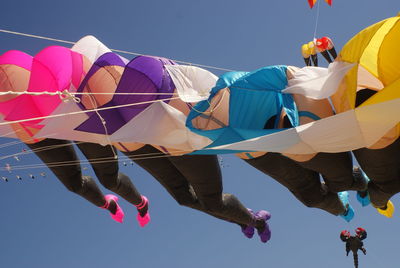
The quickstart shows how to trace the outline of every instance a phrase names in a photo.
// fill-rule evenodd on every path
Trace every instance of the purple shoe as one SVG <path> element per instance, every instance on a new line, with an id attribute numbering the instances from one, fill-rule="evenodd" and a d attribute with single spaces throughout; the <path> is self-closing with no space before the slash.
<path id="1" fill-rule="evenodd" d="M 254 214 L 256 217 L 261 218 L 265 220 L 269 220 L 271 217 L 271 213 L 267 211 L 263 210 L 261 210 Z"/>
<path id="2" fill-rule="evenodd" d="M 265 221 L 265 225 L 263 229 L 261 230 L 256 229 L 261 240 L 261 242 L 266 243 L 271 237 L 271 232 L 268 224 L 267 221 L 268 220 L 271 218 L 271 214 L 267 211 L 263 210 L 256 212 L 255 215 L 256 219 L 261 219 Z"/>
<path id="3" fill-rule="evenodd" d="M 246 227 L 241 227 L 242 232 L 246 237 L 250 239 L 251 238 L 253 237 L 255 232 L 255 228 L 252 226 L 244 226 Z"/>
<path id="4" fill-rule="evenodd" d="M 254 236 L 255 230 L 254 226 L 246 225 L 248 226 L 242 226 L 241 228 L 242 232 L 246 237 L 250 239 L 251 238 Z M 247 208 L 247 209 L 250 213 L 250 214 L 254 216 L 255 215 L 252 209 Z"/>

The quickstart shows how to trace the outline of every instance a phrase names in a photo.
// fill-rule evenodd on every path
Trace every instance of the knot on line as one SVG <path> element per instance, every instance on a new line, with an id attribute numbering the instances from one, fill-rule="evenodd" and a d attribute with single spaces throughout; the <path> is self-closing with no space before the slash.
<path id="1" fill-rule="evenodd" d="M 67 90 L 66 89 L 62 91 L 57 91 L 57 93 L 60 98 L 63 102 L 67 102 L 72 101 L 76 103 L 80 103 L 81 100 L 73 94 Z"/>

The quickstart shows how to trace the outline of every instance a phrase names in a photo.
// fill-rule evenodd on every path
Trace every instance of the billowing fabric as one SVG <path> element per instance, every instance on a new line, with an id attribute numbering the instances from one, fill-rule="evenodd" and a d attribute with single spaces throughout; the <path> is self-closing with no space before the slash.
<path id="1" fill-rule="evenodd" d="M 19 51 L 10 51 L 0 56 L 0 66 L 1 70 L 0 75 L 1 86 L 0 90 L 4 92 L 39 92 L 46 91 L 51 93 L 53 92 L 67 90 L 73 91 L 79 85 L 85 74 L 86 59 L 83 56 L 64 47 L 52 46 L 43 50 L 33 57 Z M 40 95 L 35 96 L 31 95 L 3 95 L 0 100 L 0 111 L 4 116 L 4 120 L 11 121 L 22 120 L 48 116 L 54 111 L 61 102 L 60 96 Z M 32 138 L 43 126 L 43 119 L 38 119 L 12 124 L 15 133 L 22 141 L 30 143 L 37 142 L 37 139 Z"/>
<path id="2" fill-rule="evenodd" d="M 361 61 L 344 61 L 349 53 L 344 50 L 339 63 L 332 64 L 333 71 L 321 69 L 298 70 L 288 82 L 286 66 L 270 66 L 251 72 L 233 72 L 222 75 L 207 100 L 203 100 L 193 107 L 192 101 L 204 99 L 207 94 L 207 87 L 214 83 L 215 77 L 207 71 L 187 66 L 174 66 L 170 60 L 147 56 L 141 56 L 129 61 L 111 52 L 93 37 L 86 37 L 74 47 L 87 56 L 62 47 L 49 47 L 32 59 L 22 53 L 14 53 L 16 57 L 4 55 L 5 66 L 19 72 L 21 76 L 30 77 L 24 85 L 10 84 L 12 90 L 37 90 L 42 89 L 79 91 L 81 103 L 62 102 L 58 96 L 21 96 L 13 98 L 2 97 L 4 120 L 9 121 L 34 117 L 39 114 L 50 115 L 68 114 L 68 120 L 63 120 L 59 117 L 21 124 L 28 136 L 36 138 L 56 137 L 62 139 L 108 144 L 116 142 L 136 142 L 152 144 L 187 152 L 201 150 L 206 153 L 214 153 L 238 151 L 272 151 L 287 154 L 314 154 L 318 152 L 339 152 L 374 146 L 380 139 L 394 128 L 399 121 L 399 99 L 398 82 L 390 68 L 379 69 L 387 63 L 380 63 L 376 69 L 381 80 L 368 71 L 369 61 L 360 54 Z M 337 84 L 349 66 L 334 68 L 345 63 L 355 64 L 359 72 L 367 75 L 357 76 L 358 87 L 371 87 L 379 92 L 354 109 L 341 110 L 335 105 L 336 115 L 323 118 L 311 109 L 298 110 L 292 94 L 325 99 L 331 94 L 331 86 L 339 88 L 332 97 L 333 105 L 340 94 L 349 90 Z M 385 38 L 395 39 L 391 33 L 397 29 L 397 19 L 390 19 L 380 40 L 384 47 L 378 51 L 367 49 L 381 54 L 389 49 Z M 282 127 L 282 120 L 286 115 L 293 128 L 286 129 Z M 306 124 L 298 120 L 307 116 L 315 121 Z M 343 81 L 350 79 L 354 66 Z M 9 58 L 15 60 L 16 64 L 7 64 Z M 379 58 L 392 63 L 385 55 Z M 90 60 L 95 60 L 89 72 Z M 266 123 L 273 126 L 265 130 Z M 320 84 L 320 88 L 309 86 Z M 24 105 L 20 104 L 18 100 L 24 100 Z M 91 48 L 85 50 L 85 43 Z M 367 30 L 364 35 L 371 36 Z M 49 80 L 44 78 L 54 76 Z"/>
<path id="3" fill-rule="evenodd" d="M 210 90 L 215 84 L 218 78 L 211 73 L 203 69 L 194 66 L 176 65 L 167 65 L 165 66 L 173 81 L 176 87 L 179 96 L 184 102 L 189 103 L 193 103 L 198 102 L 204 100 L 208 98 L 210 94 Z"/>
<path id="4" fill-rule="evenodd" d="M 195 105 L 188 116 L 186 125 L 194 132 L 209 138 L 214 142 L 208 147 L 210 147 L 242 141 L 275 132 L 280 131 L 280 129 L 266 130 L 264 127 L 268 120 L 274 116 L 278 116 L 273 125 L 277 127 L 280 122 L 280 116 L 283 111 L 287 115 L 292 125 L 298 125 L 298 119 L 297 110 L 291 95 L 281 93 L 287 84 L 286 72 L 287 66 L 272 66 L 259 69 L 253 72 L 233 72 L 227 73 L 220 77 L 216 85 L 212 90 L 208 100 L 202 101 Z"/>
<path id="5" fill-rule="evenodd" d="M 5 124 L 0 126 L 0 134 L 2 137 L 13 138 L 18 138 L 18 137 L 15 132 L 15 131 L 12 127 L 12 126 L 8 124 Z M 3 123 L 5 123 L 4 116 L 0 114 L 0 124 Z"/>
<path id="6" fill-rule="evenodd" d="M 25 69 L 30 71 L 30 76 L 25 76 L 27 79 L 27 92 L 36 92 L 47 91 L 51 92 L 68 90 L 73 86 L 77 88 L 84 74 L 83 65 L 83 60 L 81 55 L 63 47 L 52 46 L 45 49 L 40 52 L 29 61 L 30 56 L 16 51 L 12 51 L 3 55 L 0 64 L 11 64 Z M 58 106 L 61 101 L 58 96 L 41 95 L 41 96 L 22 95 L 5 102 L 0 103 L 0 108 L 2 113 L 7 115 L 5 119 L 10 121 L 33 118 L 48 115 Z M 40 120 L 22 122 L 25 125 L 36 125 Z M 11 59 L 18 59 L 14 64 Z M 13 108 L 11 111 L 8 108 L 10 104 Z"/>
<path id="7" fill-rule="evenodd" d="M 149 143 L 175 149 L 183 153 L 203 148 L 212 141 L 194 133 L 185 127 L 186 116 L 191 106 L 180 99 L 176 94 L 174 83 L 165 67 L 172 66 L 173 62 L 167 59 L 148 56 L 141 56 L 129 61 L 118 55 L 110 52 L 103 44 L 93 37 L 85 37 L 72 48 L 84 53 L 86 58 L 95 60 L 92 67 L 81 84 L 78 91 L 85 95 L 78 95 L 82 103 L 62 102 L 52 114 L 70 114 L 68 122 L 61 121 L 57 118 L 46 120 L 45 126 L 35 137 L 45 137 L 51 135 L 64 139 L 98 143 L 103 145 L 116 142 L 132 142 Z M 192 93 L 204 91 L 207 84 L 201 79 L 205 78 L 210 82 L 215 77 L 208 71 L 182 67 L 176 68 L 174 73 L 186 74 L 185 81 L 191 81 Z M 193 78 L 193 72 L 201 75 L 196 82 Z M 84 50 L 86 42 L 94 50 Z M 91 112 L 81 113 L 86 110 L 92 110 Z M 113 108 L 120 105 L 125 107 Z"/>
<path id="8" fill-rule="evenodd" d="M 223 150 L 262 151 L 266 151 L 279 152 L 291 154 L 310 154 L 320 152 L 330 152 L 330 153 L 347 151 L 374 145 L 399 122 L 400 118 L 399 107 L 398 88 L 398 82 L 395 82 L 376 94 L 361 106 L 355 109 L 351 109 L 336 115 L 320 120 L 299 126 L 269 135 L 250 139 L 240 142 L 217 146 L 210 148 L 219 152 Z M 332 94 L 331 85 L 338 85 L 338 81 L 347 71 L 352 65 L 345 65 L 341 68 L 337 69 L 338 63 L 330 64 L 336 71 L 327 74 L 323 68 L 307 67 L 295 72 L 292 79 L 288 80 L 291 87 L 287 88 L 287 93 L 297 93 L 294 95 L 302 95 L 318 99 L 326 97 Z M 334 84 L 326 83 L 331 75 L 338 77 L 332 80 Z M 340 85 L 337 93 L 342 89 Z M 299 117 L 301 113 L 306 111 L 299 111 Z"/>
<path id="9" fill-rule="evenodd" d="M 279 152 L 297 154 L 309 154 L 319 152 L 342 152 L 370 146 L 374 144 L 400 121 L 400 113 L 395 111 L 400 110 L 400 98 L 389 101 L 368 105 L 361 106 L 354 110 L 350 110 L 327 118 L 269 135 L 243 141 L 226 145 L 216 146 L 210 149 L 217 150 L 264 151 Z"/>
<path id="10" fill-rule="evenodd" d="M 398 47 L 400 40 L 400 17 L 394 17 L 382 21 L 368 27 L 353 37 L 343 48 L 339 55 L 339 60 L 344 62 L 356 64 L 349 74 L 346 75 L 342 90 L 339 90 L 333 97 L 333 102 L 338 113 L 355 108 L 355 98 L 357 90 L 367 87 L 372 83 L 365 83 L 365 79 L 378 80 L 383 87 L 375 89 L 382 91 L 392 91 L 385 88 L 397 82 L 400 77 L 399 71 L 400 65 L 400 53 L 398 53 Z M 381 94 L 385 96 L 378 97 L 381 93 L 373 97 L 378 99 L 367 104 L 370 104 L 399 98 L 398 89 L 396 94 Z"/>
<path id="11" fill-rule="evenodd" d="M 400 171 L 399 160 L 400 149 L 399 145 L 400 125 L 400 89 L 400 54 L 398 49 L 400 44 L 400 16 L 384 20 L 366 28 L 351 39 L 344 47 L 338 57 L 340 61 L 357 64 L 346 76 L 338 90 L 332 97 L 332 102 L 338 112 L 345 113 L 352 109 L 370 109 L 374 106 L 380 106 L 374 112 L 363 118 L 360 122 L 367 122 L 375 118 L 381 118 L 370 127 L 382 129 L 383 135 L 373 143 L 368 144 L 362 148 L 355 150 L 354 154 L 358 162 L 370 179 L 368 190 L 369 196 L 373 205 L 379 208 L 386 208 L 390 198 L 400 191 Z"/>
<path id="12" fill-rule="evenodd" d="M 82 38 L 74 44 L 71 50 L 75 52 L 79 53 L 85 56 L 88 60 L 91 63 L 95 62 L 99 57 L 106 53 L 110 52 L 112 51 L 103 44 L 96 38 L 93 36 L 89 35 Z M 127 62 L 129 60 L 123 59 Z"/>
<path id="13" fill-rule="evenodd" d="M 86 113 L 82 113 L 82 106 L 74 101 L 69 101 L 67 102 L 61 102 L 53 112 L 51 116 L 65 115 L 68 114 L 68 121 L 59 120 L 65 116 L 45 119 L 43 122 L 44 127 L 34 136 L 39 138 L 44 137 L 56 137 L 61 139 L 97 143 L 104 145 L 109 144 L 109 139 L 103 134 L 94 133 L 76 130 L 76 128 L 86 121 L 89 117 Z M 86 36 L 78 41 L 71 49 L 74 52 L 82 54 L 86 60 L 84 66 L 87 73 L 95 61 L 104 54 L 112 52 L 108 48 L 93 36 Z M 121 57 L 120 58 L 124 63 L 129 61 Z M 85 98 L 90 101 L 91 99 Z"/>
<path id="14" fill-rule="evenodd" d="M 334 79 L 336 86 L 332 87 L 329 86 L 307 90 L 309 86 L 313 84 L 318 86 L 318 81 L 327 81 L 326 75 L 307 73 L 301 72 L 295 75 L 293 82 L 297 83 L 297 88 L 288 88 L 286 92 L 294 93 L 316 98 L 325 98 L 333 94 L 331 100 L 337 115 L 328 118 L 262 137 L 257 137 L 240 142 L 222 145 L 216 143 L 211 146 L 217 152 L 224 150 L 270 151 L 297 154 L 307 154 L 319 152 L 339 152 L 353 150 L 364 147 L 375 146 L 387 133 L 400 130 L 396 126 L 400 120 L 399 104 L 400 94 L 398 90 L 398 71 L 400 62 L 399 53 L 395 53 L 398 41 L 398 16 L 369 27 L 355 36 L 344 48 L 340 55 L 337 63 L 332 64 L 332 66 L 342 63 L 353 64 L 353 68 L 348 72 L 349 65 L 341 70 L 341 75 Z M 364 88 L 371 88 L 379 92 L 357 107 L 355 107 L 356 91 Z M 343 74 L 346 74 L 344 79 L 337 85 Z"/>
<path id="15" fill-rule="evenodd" d="M 343 78 L 354 64 L 349 64 L 342 62 L 334 62 L 327 67 L 329 68 L 315 67 L 305 67 L 299 70 L 294 73 L 294 77 L 288 81 L 288 86 L 283 91 L 283 93 L 299 94 L 315 99 L 324 99 L 329 97 L 335 93 L 341 82 Z"/>
<path id="16" fill-rule="evenodd" d="M 92 97 L 96 103 L 82 106 L 86 109 L 86 106 L 100 108 L 131 104 L 140 104 L 101 111 L 97 113 L 92 112 L 87 120 L 78 126 L 77 130 L 102 134 L 106 134 L 101 119 L 98 114 L 105 120 L 107 125 L 107 133 L 112 134 L 150 105 L 152 101 L 157 100 L 167 99 L 171 97 L 175 87 L 170 77 L 163 66 L 166 64 L 174 64 L 172 61 L 162 58 L 147 56 L 138 56 L 126 64 L 123 61 L 119 56 L 113 53 L 106 53 L 97 59 L 81 84 L 77 92 L 85 92 L 89 93 L 93 92 L 90 88 L 102 86 L 93 81 L 93 85 L 88 85 L 89 80 L 95 75 L 97 71 L 106 69 L 110 66 L 118 66 L 123 67 L 123 71 L 122 76 L 118 77 L 118 84 L 114 91 L 115 95 L 110 100 L 103 103 L 99 103 L 99 99 L 103 97 L 95 95 Z M 117 95 L 120 93 L 129 93 L 131 92 L 143 93 L 132 95 Z M 170 93 L 171 95 L 165 94 L 163 93 Z M 91 98 L 90 95 L 86 98 Z"/>
<path id="17" fill-rule="evenodd" d="M 387 106 L 383 105 L 382 109 L 394 109 L 387 111 L 380 111 L 379 113 L 389 117 L 382 118 L 381 124 L 389 124 L 388 119 L 392 117 L 391 124 L 393 128 L 390 135 L 395 131 L 396 133 L 392 140 L 396 140 L 400 134 L 400 129 L 398 122 L 400 122 L 398 101 L 400 97 L 400 92 L 398 88 L 400 84 L 400 75 L 398 71 L 400 67 L 400 53 L 398 53 L 398 47 L 400 43 L 400 17 L 398 16 L 384 20 L 366 28 L 351 39 L 343 48 L 339 56 L 340 61 L 356 64 L 354 68 L 348 73 L 337 93 L 332 96 L 332 101 L 338 113 L 356 108 L 356 97 L 359 96 L 363 89 L 369 89 L 378 92 L 362 102 L 359 107 L 375 105 L 379 103 L 387 103 Z M 392 129 L 384 127 L 387 133 Z M 390 105 L 395 102 L 396 108 Z M 371 147 L 371 145 L 364 147 Z"/>

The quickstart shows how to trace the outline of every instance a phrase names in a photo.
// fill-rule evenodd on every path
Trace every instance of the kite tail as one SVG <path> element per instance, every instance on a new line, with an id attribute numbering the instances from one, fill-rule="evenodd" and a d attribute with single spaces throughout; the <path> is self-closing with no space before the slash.
<path id="1" fill-rule="evenodd" d="M 355 253 L 353 253 L 354 263 L 355 268 L 358 268 L 358 256 L 357 252 Z"/>

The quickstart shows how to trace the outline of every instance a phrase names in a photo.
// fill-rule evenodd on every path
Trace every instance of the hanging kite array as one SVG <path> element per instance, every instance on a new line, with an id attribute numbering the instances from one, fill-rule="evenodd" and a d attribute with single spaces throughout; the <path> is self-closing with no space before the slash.
<path id="1" fill-rule="evenodd" d="M 149 200 L 134 187 L 128 176 L 120 172 L 118 163 L 127 166 L 130 160 L 146 170 L 161 183 L 179 204 L 205 212 L 220 219 L 237 224 L 245 236 L 251 238 L 256 230 L 262 242 L 270 240 L 269 212 L 248 210 L 234 195 L 222 193 L 221 161 L 216 154 L 236 153 L 240 158 L 288 188 L 304 205 L 321 209 L 349 221 L 356 215 L 349 201 L 349 191 L 357 191 L 359 201 L 364 205 L 371 203 L 383 215 L 391 217 L 395 209 L 389 198 L 399 192 L 400 153 L 400 99 L 399 84 L 400 54 L 397 49 L 400 42 L 400 17 L 394 17 L 370 26 L 351 39 L 337 56 L 332 41 L 327 37 L 317 39 L 303 48 L 303 56 L 307 66 L 303 68 L 282 65 L 268 66 L 249 72 L 228 72 L 219 77 L 200 67 L 180 64 L 166 58 L 141 55 L 129 60 L 113 52 L 91 35 L 83 38 L 71 48 L 56 46 L 47 47 L 34 56 L 18 51 L 10 51 L 0 56 L 0 135 L 11 138 L 30 147 L 22 153 L 35 153 L 68 189 L 83 197 L 96 206 L 108 210 L 115 221 L 122 222 L 125 215 L 115 195 L 103 195 L 92 177 L 82 175 L 82 164 L 90 164 L 99 180 L 106 188 L 128 201 L 137 211 L 137 222 L 143 227 L 151 220 L 148 211 Z M 5 163 L 3 170 L 6 174 L 25 168 L 31 169 L 39 166 L 21 165 L 19 153 L 9 156 L 16 164 Z M 316 52 L 321 53 L 331 63 L 328 68 L 317 67 Z M 76 147 L 86 156 L 86 162 L 77 158 Z M 352 150 L 361 167 L 353 167 Z M 33 180 L 37 175 L 32 171 L 29 176 Z M 5 174 L 1 180 L 9 181 Z M 309 1 L 311 7 L 317 1 Z"/>

